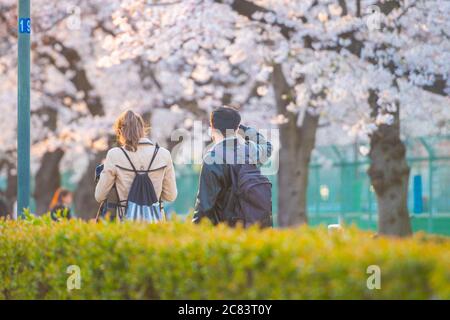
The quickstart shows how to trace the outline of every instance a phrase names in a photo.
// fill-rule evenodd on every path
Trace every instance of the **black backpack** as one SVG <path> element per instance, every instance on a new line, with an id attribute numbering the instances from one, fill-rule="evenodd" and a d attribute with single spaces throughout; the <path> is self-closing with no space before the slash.
<path id="1" fill-rule="evenodd" d="M 129 162 L 135 174 L 135 177 L 130 188 L 125 208 L 125 211 L 122 219 L 136 221 L 142 221 L 151 223 L 155 223 L 166 220 L 161 203 L 157 197 L 153 184 L 149 178 L 148 174 L 159 149 L 159 145 L 156 143 L 154 152 L 147 170 L 136 170 L 136 169 L 129 156 L 123 148 L 120 148 Z"/>
<path id="2" fill-rule="evenodd" d="M 262 175 L 259 167 L 255 164 L 250 164 L 247 155 L 245 164 L 240 164 L 230 165 L 231 188 L 236 200 L 235 209 L 235 213 L 237 220 L 243 222 L 244 227 L 248 227 L 256 224 L 262 227 L 272 227 L 272 185 L 268 178 Z M 248 146 L 246 146 L 246 156 L 248 153 Z"/>

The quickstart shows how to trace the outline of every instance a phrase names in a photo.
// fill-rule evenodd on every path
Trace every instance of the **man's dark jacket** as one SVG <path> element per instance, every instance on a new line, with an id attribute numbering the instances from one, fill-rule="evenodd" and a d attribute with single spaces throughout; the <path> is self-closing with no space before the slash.
<path id="1" fill-rule="evenodd" d="M 272 149 L 271 143 L 266 140 L 264 136 L 252 128 L 241 126 L 239 131 L 245 139 L 240 139 L 235 136 L 227 138 L 217 144 L 204 156 L 194 214 L 193 222 L 197 223 L 205 217 L 209 218 L 214 224 L 221 222 L 226 222 L 233 226 L 236 220 L 235 210 L 236 198 L 232 191 L 231 178 L 231 174 L 235 174 L 237 167 L 245 161 L 259 165 L 265 163 L 271 155 Z"/>

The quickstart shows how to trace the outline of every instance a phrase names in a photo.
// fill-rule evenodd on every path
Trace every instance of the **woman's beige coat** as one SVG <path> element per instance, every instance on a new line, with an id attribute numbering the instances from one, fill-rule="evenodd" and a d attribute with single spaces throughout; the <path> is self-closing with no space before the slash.
<path id="1" fill-rule="evenodd" d="M 121 149 L 116 147 L 109 150 L 104 163 L 104 168 L 101 174 L 95 190 L 95 197 L 98 202 L 102 202 L 108 195 L 115 182 L 120 200 L 126 200 L 135 175 L 129 162 Z M 177 196 L 177 191 L 174 168 L 170 152 L 167 149 L 160 147 L 158 152 L 148 174 L 154 186 L 157 197 L 164 201 L 174 201 Z M 155 146 L 149 139 L 142 138 L 136 152 L 126 151 L 137 170 L 147 170 L 154 152 Z"/>

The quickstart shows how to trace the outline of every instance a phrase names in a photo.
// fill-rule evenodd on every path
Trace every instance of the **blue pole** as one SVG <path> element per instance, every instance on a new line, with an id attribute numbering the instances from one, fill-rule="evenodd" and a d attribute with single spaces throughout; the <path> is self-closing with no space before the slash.
<path id="1" fill-rule="evenodd" d="M 419 174 L 413 177 L 413 212 L 415 213 L 419 213 L 419 214 L 423 212 L 423 208 L 422 181 L 422 176 Z"/>
<path id="2" fill-rule="evenodd" d="M 428 232 L 431 233 L 433 232 L 433 158 L 430 158 L 429 163 L 429 205 L 428 203 L 429 208 L 428 227 Z"/>
<path id="3" fill-rule="evenodd" d="M 18 0 L 18 112 L 17 135 L 17 171 L 18 186 L 17 195 L 17 208 L 18 216 L 23 217 L 23 209 L 29 208 L 30 192 L 30 35 L 31 31 L 30 8 L 30 0 Z"/>

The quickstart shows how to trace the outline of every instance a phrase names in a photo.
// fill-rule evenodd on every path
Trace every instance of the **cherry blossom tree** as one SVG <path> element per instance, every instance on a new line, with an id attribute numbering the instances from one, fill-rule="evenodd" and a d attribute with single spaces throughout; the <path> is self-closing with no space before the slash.
<path id="1" fill-rule="evenodd" d="M 368 105 L 370 111 L 355 124 L 370 138 L 370 153 L 371 165 L 368 172 L 376 193 L 379 207 L 379 230 L 381 234 L 406 235 L 411 234 L 411 229 L 406 202 L 408 185 L 409 169 L 405 157 L 405 147 L 400 138 L 400 108 L 416 108 L 415 104 L 407 104 L 411 88 L 429 91 L 435 94 L 449 96 L 448 79 L 449 71 L 448 54 L 449 41 L 445 31 L 448 27 L 449 6 L 430 1 L 356 1 L 356 6 L 352 7 L 349 1 L 311 1 L 300 4 L 294 2 L 284 3 L 284 7 L 275 7 L 271 12 L 281 19 L 281 31 L 287 41 L 303 43 L 303 48 L 333 55 L 338 54 L 346 59 L 345 64 L 351 64 L 351 77 L 357 77 L 360 83 L 352 87 L 358 105 Z M 255 18 L 255 12 L 267 12 L 267 6 L 275 1 L 269 1 L 258 6 L 247 5 L 254 11 L 251 18 Z M 317 119 L 304 118 L 301 128 L 317 124 Z M 300 25 L 289 24 L 293 18 L 283 19 L 290 14 L 296 15 L 296 21 L 301 21 Z M 308 158 L 311 149 L 308 144 L 300 143 L 299 150 L 303 147 L 307 149 L 305 153 Z M 362 25 L 362 9 L 371 10 Z M 318 86 L 327 90 L 333 96 L 333 89 L 328 86 Z M 280 90 L 281 94 L 288 92 L 289 87 L 285 86 Z M 298 140 L 305 134 L 298 129 Z M 448 118 L 444 118 L 442 125 L 448 125 Z M 282 80 L 282 69 L 279 67 L 279 76 Z M 342 65 L 338 63 L 337 68 L 339 73 Z M 277 103 L 288 106 L 287 101 Z M 317 91 L 310 85 L 311 92 Z M 448 103 L 439 106 L 448 107 Z M 245 13 L 237 7 L 238 12 Z"/>
<path id="2" fill-rule="evenodd" d="M 279 172 L 279 222 L 282 227 L 307 223 L 306 202 L 309 162 L 318 137 L 326 138 L 328 143 L 356 138 L 369 140 L 371 165 L 368 173 L 377 195 L 380 233 L 401 236 L 411 234 L 411 229 L 406 202 L 409 172 L 401 135 L 447 132 L 449 125 L 449 26 L 450 4 L 437 1 L 306 0 L 203 0 L 163 1 L 131 0 L 97 4 L 84 0 L 72 1 L 69 5 L 62 2 L 36 0 L 33 4 L 33 64 L 32 73 L 33 165 L 37 185 L 45 185 L 49 188 L 36 188 L 35 195 L 39 208 L 44 208 L 52 192 L 59 184 L 61 170 L 73 169 L 79 188 L 76 194 L 77 212 L 94 211 L 92 175 L 95 165 L 103 159 L 105 150 L 113 143 L 110 130 L 114 118 L 126 107 L 134 108 L 153 120 L 154 135 L 167 140 L 169 147 L 177 143 L 168 139 L 172 130 L 179 127 L 190 129 L 194 119 L 206 120 L 209 111 L 218 106 L 232 104 L 240 107 L 245 121 L 279 127 L 280 131 Z M 12 116 L 15 112 L 15 74 L 16 12 L 15 1 L 7 0 L 0 4 L 0 23 L 8 27 L 0 29 L 1 74 L 0 109 Z M 1 166 L 8 171 L 10 195 L 14 194 L 15 123 L 6 123 L 1 148 L 4 154 Z"/>
<path id="3" fill-rule="evenodd" d="M 172 86 L 160 85 L 168 90 L 166 103 L 194 101 L 193 108 L 205 110 L 229 101 L 244 106 L 262 104 L 270 97 L 275 101 L 277 115 L 275 119 L 281 129 L 279 218 L 282 226 L 306 223 L 306 190 L 308 178 L 308 167 L 318 128 L 330 121 L 340 123 L 352 134 L 369 138 L 371 166 L 368 172 L 376 193 L 379 206 L 379 230 L 381 234 L 408 235 L 411 230 L 406 202 L 409 171 L 405 156 L 405 147 L 400 138 L 401 111 L 417 108 L 410 98 L 413 91 L 427 91 L 448 98 L 448 27 L 449 5 L 430 1 L 294 1 L 267 0 L 253 1 L 186 1 L 158 8 L 142 0 L 125 2 L 114 14 L 114 22 L 121 31 L 116 36 L 106 39 L 106 49 L 112 53 L 101 61 L 106 67 L 139 57 L 150 62 L 156 75 L 168 80 Z M 433 111 L 444 115 L 441 126 L 449 126 L 441 107 L 447 105 L 441 102 Z"/>
<path id="4" fill-rule="evenodd" d="M 52 194 L 60 183 L 61 161 L 65 158 L 64 164 L 75 163 L 75 159 L 92 152 L 106 149 L 102 122 L 98 119 L 106 115 L 103 101 L 93 84 L 93 76 L 96 71 L 95 48 L 95 38 L 92 34 L 102 29 L 102 17 L 99 9 L 89 5 L 88 1 L 80 1 L 75 5 L 69 5 L 61 2 L 49 3 L 45 1 L 35 1 L 33 5 L 32 48 L 32 96 L 31 106 L 32 138 L 32 169 L 35 179 L 34 195 L 39 213 L 46 210 Z M 2 52 L 2 95 L 0 107 L 3 114 L 8 114 L 8 118 L 15 119 L 16 113 L 16 96 L 17 40 L 16 28 L 17 14 L 17 1 L 3 1 L 0 5 Z M 14 199 L 16 184 L 15 170 L 16 152 L 15 120 L 2 123 L 2 165 L 6 170 L 8 178 L 8 188 L 6 192 L 8 199 Z M 91 22 L 80 24 L 79 7 L 83 6 L 84 19 Z"/>

